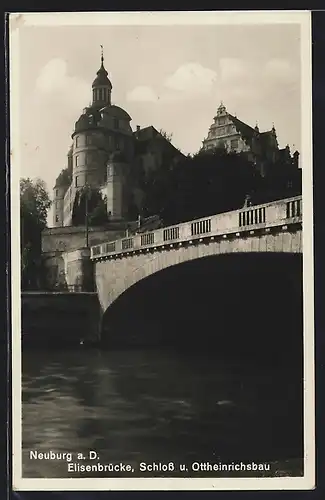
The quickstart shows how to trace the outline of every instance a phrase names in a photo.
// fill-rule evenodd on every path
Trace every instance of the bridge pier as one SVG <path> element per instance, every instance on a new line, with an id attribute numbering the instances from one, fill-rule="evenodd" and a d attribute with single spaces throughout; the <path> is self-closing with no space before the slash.
<path id="1" fill-rule="evenodd" d="M 82 248 L 80 249 L 63 253 L 66 282 L 69 288 L 73 288 L 80 289 L 84 291 L 92 292 L 95 290 L 94 275 L 94 267 L 90 257 L 90 248 Z"/>

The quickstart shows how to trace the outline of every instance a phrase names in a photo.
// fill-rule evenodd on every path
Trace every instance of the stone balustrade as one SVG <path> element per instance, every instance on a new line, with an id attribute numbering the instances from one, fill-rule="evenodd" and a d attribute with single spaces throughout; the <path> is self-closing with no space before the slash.
<path id="1" fill-rule="evenodd" d="M 254 206 L 248 206 L 241 209 L 211 216 L 167 227 L 121 239 L 104 243 L 91 247 L 91 259 L 96 260 L 120 254 L 129 254 L 138 251 L 148 251 L 160 248 L 177 246 L 187 242 L 191 243 L 195 240 L 202 241 L 207 238 L 212 239 L 219 236 L 224 237 L 234 233 L 237 237 L 248 232 L 252 234 L 253 230 L 264 229 L 269 230 L 273 227 L 290 225 L 302 222 L 302 197 L 298 196 Z"/>

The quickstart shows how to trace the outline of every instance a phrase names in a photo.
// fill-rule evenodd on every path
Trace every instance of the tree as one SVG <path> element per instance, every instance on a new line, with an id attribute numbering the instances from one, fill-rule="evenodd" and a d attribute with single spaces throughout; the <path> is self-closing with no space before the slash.
<path id="1" fill-rule="evenodd" d="M 243 154 L 229 153 L 224 147 L 209 151 L 202 151 L 192 156 L 183 157 L 180 161 L 174 164 L 162 165 L 160 169 L 152 173 L 147 179 L 145 193 L 145 206 L 147 215 L 159 215 L 166 225 L 173 224 L 239 208 L 243 206 L 246 195 L 254 193 L 258 188 L 260 177 L 253 164 Z"/>
<path id="2" fill-rule="evenodd" d="M 20 181 L 20 206 L 21 228 L 21 281 L 22 289 L 30 289 L 37 288 L 40 280 L 41 264 L 41 236 L 42 230 L 47 226 L 47 216 L 51 203 L 44 181 L 39 178 L 33 181 L 29 178 L 22 178 Z"/>
<path id="3" fill-rule="evenodd" d="M 160 129 L 159 132 L 160 135 L 169 142 L 171 142 L 173 135 L 172 133 L 169 133 L 162 129 Z"/>
<path id="4" fill-rule="evenodd" d="M 109 220 L 107 212 L 107 200 L 105 196 L 103 196 L 100 190 L 89 186 L 88 189 L 81 189 L 77 194 L 73 215 L 73 225 L 84 225 L 86 222 L 86 207 L 87 205 L 88 221 L 89 226 L 99 226 L 107 224 Z"/>

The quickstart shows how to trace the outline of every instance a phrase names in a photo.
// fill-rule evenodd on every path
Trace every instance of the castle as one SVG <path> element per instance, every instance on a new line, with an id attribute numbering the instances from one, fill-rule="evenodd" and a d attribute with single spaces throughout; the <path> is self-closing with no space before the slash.
<path id="1" fill-rule="evenodd" d="M 135 220 L 140 212 L 143 194 L 139 180 L 151 169 L 158 168 L 163 162 L 170 163 L 183 156 L 181 152 L 171 144 L 164 135 L 151 126 L 142 129 L 138 126 L 133 133 L 130 123 L 132 118 L 124 109 L 112 103 L 112 83 L 108 77 L 108 73 L 104 66 L 104 57 L 102 51 L 101 58 L 101 65 L 92 84 L 92 102 L 90 106 L 85 108 L 75 124 L 72 136 L 72 143 L 68 153 L 68 163 L 67 168 L 63 170 L 56 180 L 53 199 L 53 227 L 74 226 L 83 224 L 84 217 L 80 216 L 80 208 L 83 204 L 84 197 L 92 195 L 94 191 L 100 192 L 105 203 L 109 221 Z"/>
<path id="2" fill-rule="evenodd" d="M 276 162 L 280 161 L 284 164 L 291 164 L 297 167 L 299 154 L 296 150 L 291 158 L 290 149 L 288 145 L 284 149 L 279 149 L 276 131 L 274 125 L 270 131 L 261 132 L 257 124 L 254 128 L 240 120 L 235 116 L 227 112 L 226 108 L 222 102 L 221 103 L 213 122 L 209 129 L 207 137 L 202 141 L 202 149 L 205 150 L 213 149 L 217 147 L 225 147 L 228 151 L 232 151 L 238 153 L 245 153 L 248 159 L 254 163 L 263 177 L 267 175 L 272 167 Z"/>
<path id="3" fill-rule="evenodd" d="M 42 260 L 45 270 L 47 285 L 50 289 L 72 282 L 77 284 L 90 279 L 88 262 L 90 246 L 124 237 L 131 233 L 156 229 L 162 223 L 157 216 L 150 217 L 144 220 L 138 216 L 143 213 L 147 175 L 150 171 L 174 164 L 183 159 L 184 155 L 172 145 L 164 133 L 157 131 L 152 125 L 141 129 L 138 125 L 134 132 L 130 126 L 131 117 L 124 109 L 112 103 L 112 85 L 104 65 L 104 58 L 102 51 L 100 67 L 92 84 L 92 103 L 85 108 L 75 123 L 72 135 L 72 143 L 67 155 L 68 163 L 57 178 L 54 188 L 53 205 L 53 226 L 42 230 Z M 203 143 L 202 150 L 208 150 L 223 146 L 229 150 L 246 154 L 263 176 L 267 175 L 271 166 L 281 159 L 281 164 L 290 164 L 288 182 L 292 183 L 296 177 L 299 185 L 301 173 L 298 167 L 298 152 L 291 157 L 289 147 L 279 149 L 275 129 L 265 132 L 260 132 L 257 126 L 253 128 L 228 113 L 225 106 L 221 103 L 207 136 Z M 98 206 L 99 200 L 106 217 L 105 221 L 97 224 L 89 222 L 89 208 Z"/>

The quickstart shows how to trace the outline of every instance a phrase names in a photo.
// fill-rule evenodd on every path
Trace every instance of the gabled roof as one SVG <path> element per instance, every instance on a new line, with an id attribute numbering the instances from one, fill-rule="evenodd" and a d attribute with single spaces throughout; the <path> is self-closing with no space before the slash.
<path id="1" fill-rule="evenodd" d="M 142 129 L 135 131 L 133 134 L 136 139 L 135 144 L 135 150 L 136 154 L 144 154 L 151 151 L 153 144 L 158 145 L 158 140 L 160 145 L 158 148 L 164 147 L 166 152 L 169 151 L 183 156 L 183 154 L 167 139 L 153 126 L 149 126 Z M 153 147 L 155 150 L 155 145 Z M 154 140 L 157 139 L 157 141 Z"/>
<path id="2" fill-rule="evenodd" d="M 142 141 L 146 141 L 152 139 L 158 135 L 159 135 L 159 132 L 152 126 L 148 126 L 134 132 L 133 131 L 133 135 L 139 140 Z"/>
<path id="3" fill-rule="evenodd" d="M 228 113 L 229 118 L 230 117 L 234 124 L 237 130 L 241 135 L 246 142 L 250 145 L 252 144 L 252 140 L 254 136 L 256 133 L 255 129 L 251 127 L 234 116 Z"/>

